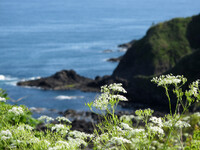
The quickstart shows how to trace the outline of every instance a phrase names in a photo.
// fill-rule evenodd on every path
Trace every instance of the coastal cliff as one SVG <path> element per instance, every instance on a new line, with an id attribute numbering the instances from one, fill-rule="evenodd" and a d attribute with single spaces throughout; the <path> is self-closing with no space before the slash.
<path id="1" fill-rule="evenodd" d="M 126 54 L 122 57 L 117 67 L 111 76 L 97 77 L 94 80 L 79 76 L 73 71 L 61 71 L 52 76 L 36 80 L 19 82 L 18 85 L 23 86 L 33 86 L 40 87 L 44 89 L 65 90 L 78 89 L 84 91 L 99 91 L 100 87 L 105 84 L 109 84 L 115 82 L 121 82 L 129 93 L 126 95 L 131 103 L 141 103 L 152 106 L 167 107 L 168 100 L 164 95 L 162 90 L 149 81 L 153 78 L 152 77 L 164 74 L 171 73 L 175 75 L 184 75 L 188 80 L 190 82 L 200 78 L 200 50 L 200 15 L 196 15 L 188 18 L 176 18 L 153 26 L 149 29 L 144 37 L 129 44 Z M 176 103 L 175 99 L 171 102 Z"/>

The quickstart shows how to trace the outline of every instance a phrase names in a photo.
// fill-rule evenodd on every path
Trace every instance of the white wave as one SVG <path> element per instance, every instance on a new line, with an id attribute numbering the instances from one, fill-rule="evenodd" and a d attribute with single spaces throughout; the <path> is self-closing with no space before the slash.
<path id="1" fill-rule="evenodd" d="M 55 99 L 60 100 L 65 100 L 76 99 L 81 98 L 81 99 L 85 97 L 83 96 L 69 96 L 65 95 L 62 95 L 55 97 Z"/>
<path id="2" fill-rule="evenodd" d="M 25 78 L 21 79 L 20 81 L 25 81 L 32 80 L 41 79 L 41 77 L 39 76 L 35 77 L 33 77 Z"/>
<path id="3" fill-rule="evenodd" d="M 117 51 L 122 52 L 126 52 L 128 48 L 121 48 Z"/>
<path id="4" fill-rule="evenodd" d="M 35 77 L 32 77 L 27 80 L 32 80 L 41 79 L 41 77 L 39 76 Z"/>
<path id="5" fill-rule="evenodd" d="M 9 76 L 1 75 L 0 76 L 0 81 L 12 81 L 17 80 L 17 78 Z"/>
<path id="6" fill-rule="evenodd" d="M 4 75 L 0 75 L 0 80 L 5 80 L 5 76 Z"/>
<path id="7" fill-rule="evenodd" d="M 0 75 L 0 82 L 2 82 L 9 85 L 16 86 L 16 85 L 19 80 L 18 78 L 14 77 L 7 75 L 9 76 L 5 75 Z"/>

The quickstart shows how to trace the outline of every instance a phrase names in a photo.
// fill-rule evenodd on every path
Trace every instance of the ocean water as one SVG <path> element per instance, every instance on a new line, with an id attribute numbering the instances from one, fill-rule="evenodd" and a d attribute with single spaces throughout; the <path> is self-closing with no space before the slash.
<path id="1" fill-rule="evenodd" d="M 5 89 L 13 101 L 8 101 L 11 103 L 23 104 L 30 108 L 41 108 L 41 114 L 55 115 L 59 111 L 63 111 L 67 109 L 84 110 L 88 110 L 83 103 L 93 100 L 97 93 L 83 92 L 77 90 L 67 91 L 47 91 L 35 88 L 21 87 L 16 86 L 17 81 L 25 80 L 49 76 L 60 70 L 67 69 L 72 69 L 81 75 L 92 78 L 96 76 L 110 75 L 118 63 L 107 62 L 106 59 L 123 55 L 125 53 L 119 51 L 118 45 L 144 36 L 149 27 L 154 24 L 177 17 L 185 17 L 194 15 L 200 12 L 200 0 L 106 0 L 59 0 L 55 1 L 45 0 L 1 0 L 0 5 L 0 88 Z M 112 53 L 103 53 L 107 49 L 111 49 Z M 13 100 L 23 99 L 18 102 Z M 34 115 L 37 116 L 36 112 Z"/>

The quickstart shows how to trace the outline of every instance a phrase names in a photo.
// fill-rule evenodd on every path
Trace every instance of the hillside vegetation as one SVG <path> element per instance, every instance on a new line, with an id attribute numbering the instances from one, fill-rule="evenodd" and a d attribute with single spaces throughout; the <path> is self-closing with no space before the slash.
<path id="1" fill-rule="evenodd" d="M 200 79 L 200 50 L 200 15 L 196 15 L 196 16 L 184 18 L 176 18 L 169 21 L 163 22 L 151 27 L 143 38 L 135 42 L 128 50 L 113 73 L 112 77 L 126 79 L 128 83 L 127 88 L 129 100 L 135 103 L 136 102 L 142 103 L 153 106 L 167 107 L 167 100 L 162 93 L 163 92 L 159 90 L 149 81 L 153 76 L 171 73 L 175 75 L 183 75 L 188 78 L 189 83 L 195 80 Z M 172 103 L 176 104 L 176 98 L 172 99 Z M 200 108 L 194 107 L 196 111 Z"/>
<path id="2" fill-rule="evenodd" d="M 121 61 L 118 66 L 113 73 L 113 76 L 117 76 L 122 78 L 129 79 L 136 75 L 143 75 L 148 76 L 161 74 L 175 66 L 183 57 L 194 52 L 194 51 L 200 47 L 200 15 L 186 18 L 176 18 L 166 22 L 160 23 L 156 25 L 151 27 L 143 38 L 135 42 L 128 50 Z"/>

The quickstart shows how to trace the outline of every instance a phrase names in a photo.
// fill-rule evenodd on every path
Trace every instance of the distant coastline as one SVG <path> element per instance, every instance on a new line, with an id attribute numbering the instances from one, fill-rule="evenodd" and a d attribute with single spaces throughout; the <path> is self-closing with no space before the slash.
<path id="1" fill-rule="evenodd" d="M 84 91 L 99 91 L 100 87 L 106 84 L 117 82 L 121 82 L 128 91 L 128 95 L 126 95 L 129 99 L 130 103 L 134 103 L 138 102 L 146 104 L 150 106 L 157 106 L 166 107 L 167 102 L 156 86 L 150 83 L 151 77 L 159 75 L 169 73 L 184 75 L 187 77 L 189 82 L 200 78 L 200 72 L 195 70 L 200 67 L 199 58 L 198 60 L 200 46 L 199 42 L 200 32 L 199 28 L 200 24 L 200 15 L 184 18 L 176 18 L 153 26 L 148 30 L 146 34 L 142 39 L 138 40 L 134 40 L 126 44 L 119 45 L 119 46 L 128 48 L 126 54 L 122 57 L 118 66 L 114 71 L 112 75 L 101 77 L 96 77 L 94 80 L 77 75 L 74 71 L 70 70 L 71 71 L 65 70 L 58 72 L 52 76 L 35 80 L 27 81 L 23 82 L 19 82 L 18 85 L 23 86 L 36 86 L 40 87 L 44 89 L 65 90 L 78 89 Z M 192 58 L 193 63 L 188 63 L 186 62 Z M 187 63 L 187 67 L 179 65 Z M 175 103 L 175 99 L 171 102 Z"/>

